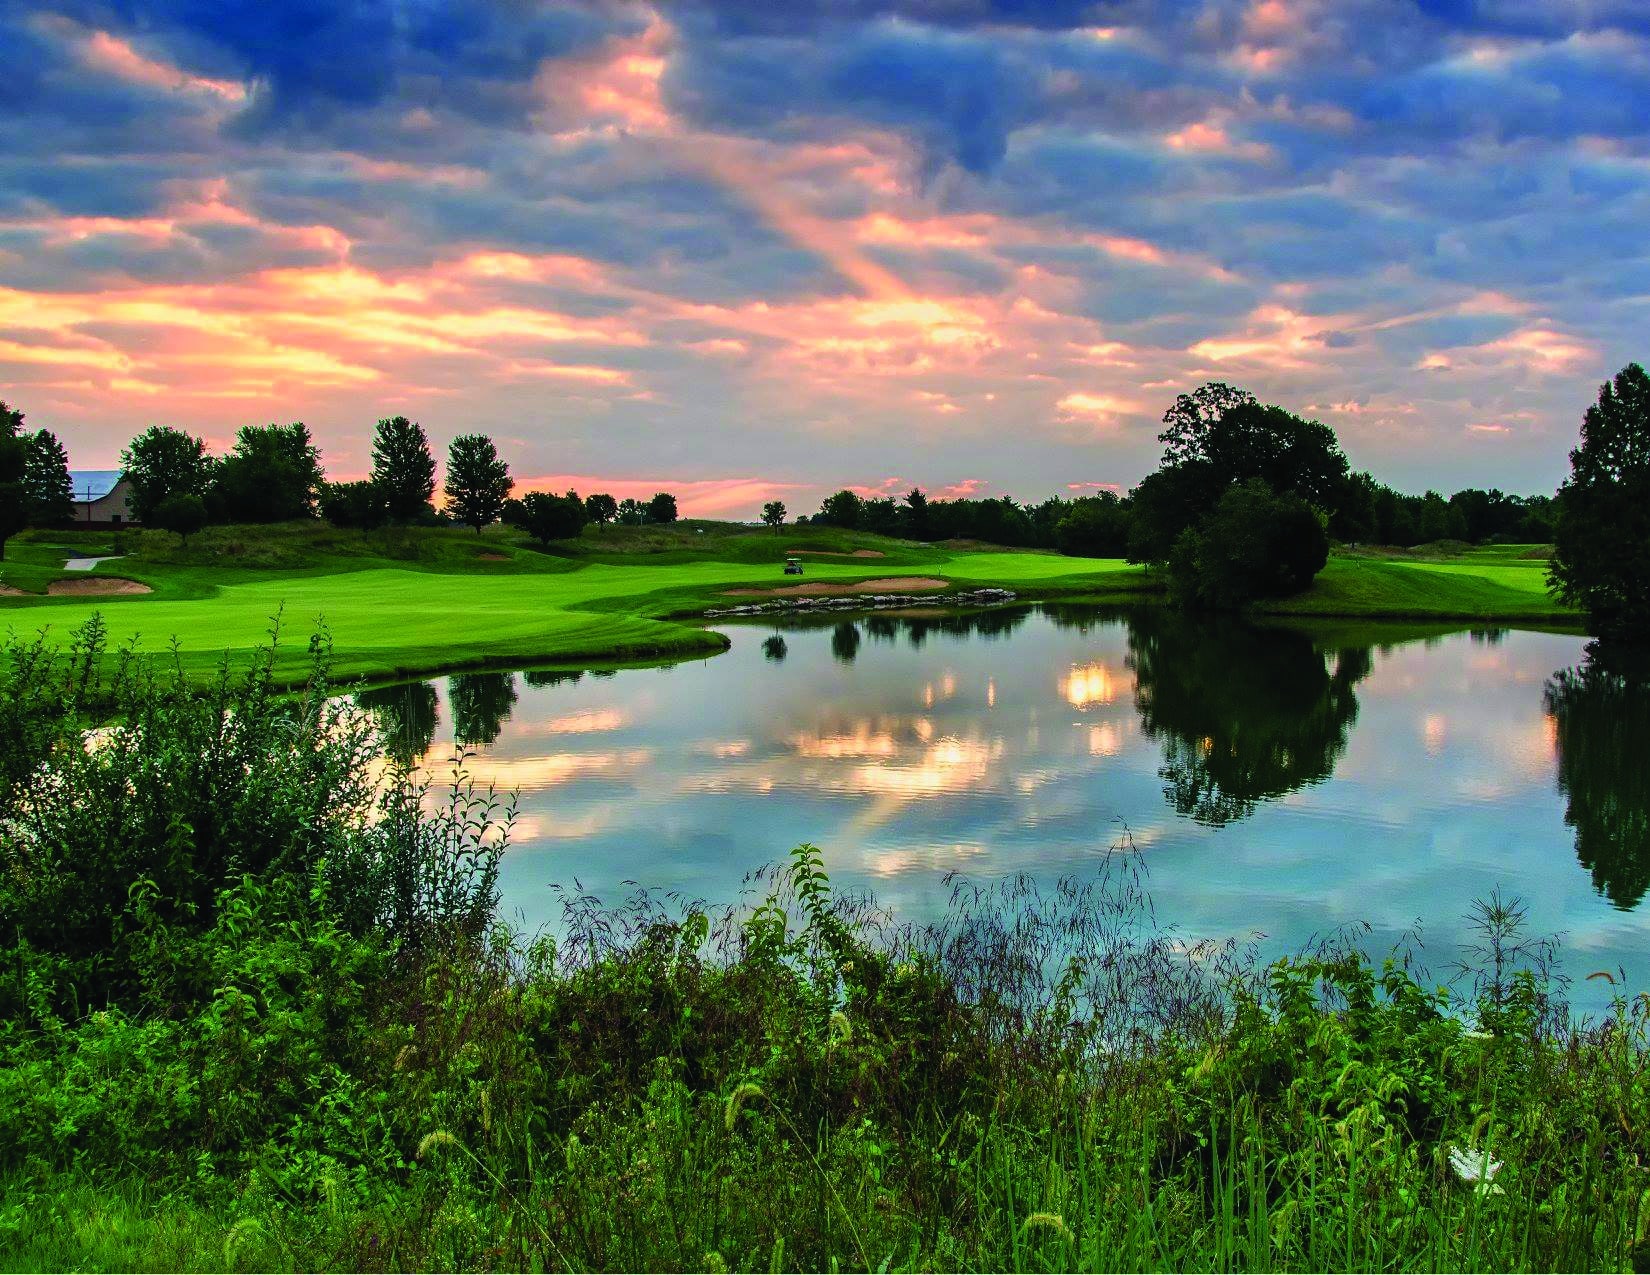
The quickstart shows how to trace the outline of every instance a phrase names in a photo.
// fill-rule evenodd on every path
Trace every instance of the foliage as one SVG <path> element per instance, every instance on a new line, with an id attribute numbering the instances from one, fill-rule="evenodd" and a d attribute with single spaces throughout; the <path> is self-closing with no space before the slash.
<path id="1" fill-rule="evenodd" d="M 1283 597 L 1303 591 L 1328 561 L 1328 536 L 1316 513 L 1300 496 L 1276 493 L 1263 481 L 1256 479 L 1226 490 L 1205 519 L 1181 532 L 1168 563 L 1169 593 L 1184 607 L 1231 611 L 1259 599 Z"/>
<path id="2" fill-rule="evenodd" d="M 138 522 L 148 523 L 161 503 L 173 496 L 196 496 L 204 499 L 212 484 L 216 463 L 208 456 L 204 440 L 171 427 L 152 426 L 132 440 L 122 454 L 122 474 L 132 485 L 130 502 L 133 515 Z"/>
<path id="3" fill-rule="evenodd" d="M 676 522 L 679 516 L 675 497 L 671 493 L 661 492 L 655 494 L 649 501 L 646 507 L 647 522 L 663 525 Z"/>
<path id="4" fill-rule="evenodd" d="M 208 524 L 208 506 L 201 496 L 193 493 L 181 493 L 169 496 L 153 508 L 148 520 L 151 525 L 161 530 L 172 532 L 180 536 L 184 542 Z"/>
<path id="5" fill-rule="evenodd" d="M 609 493 L 594 493 L 585 498 L 585 510 L 588 521 L 601 525 L 614 521 L 618 515 L 618 504 Z"/>
<path id="6" fill-rule="evenodd" d="M 516 524 L 542 545 L 548 545 L 552 541 L 577 537 L 589 520 L 588 505 L 581 501 L 575 492 L 569 491 L 565 496 L 536 492 L 529 493 L 521 499 L 521 510 Z"/>
<path id="7" fill-rule="evenodd" d="M 787 515 L 787 510 L 784 502 L 776 500 L 767 502 L 763 506 L 761 518 L 763 523 L 776 529 L 784 523 Z"/>
<path id="8" fill-rule="evenodd" d="M 447 512 L 455 520 L 477 530 L 497 520 L 513 486 L 507 464 L 499 458 L 493 440 L 483 435 L 460 435 L 451 440 L 444 491 L 447 502 Z"/>
<path id="9" fill-rule="evenodd" d="M 1164 427 L 1158 438 L 1164 444 L 1163 465 L 1169 469 L 1208 459 L 1210 435 L 1227 414 L 1237 408 L 1255 406 L 1256 400 L 1250 392 L 1219 382 L 1209 382 L 1189 394 L 1180 394 L 1162 418 Z"/>
<path id="10" fill-rule="evenodd" d="M 74 511 L 74 501 L 66 451 L 54 433 L 43 429 L 26 438 L 28 445 L 23 478 L 23 495 L 27 524 L 37 527 L 51 527 L 72 521 Z"/>
<path id="11" fill-rule="evenodd" d="M 1091 497 L 1085 497 L 1072 502 L 1056 525 L 1054 535 L 1055 543 L 1062 553 L 1075 556 L 1106 558 L 1126 557 L 1128 549 L 1131 520 L 1129 507 L 1114 493 L 1104 492 Z"/>
<path id="12" fill-rule="evenodd" d="M 320 455 L 305 424 L 296 422 L 288 425 L 248 426 L 239 429 L 233 450 L 216 464 L 209 500 L 215 521 L 245 523 L 267 523 L 315 517 L 323 478 Z"/>
<path id="13" fill-rule="evenodd" d="M 1636 362 L 1622 369 L 1612 382 L 1600 386 L 1597 402 L 1584 413 L 1580 446 L 1571 452 L 1572 474 L 1560 490 L 1551 579 L 1562 599 L 1585 610 L 1595 631 L 1606 637 L 1643 643 L 1650 634 L 1650 375 Z"/>
<path id="14" fill-rule="evenodd" d="M 66 652 L 36 640 L 6 643 L 0 668 L 0 729 L 9 747 L 0 782 L 0 956 L 11 975 L 0 984 L 0 1011 L 10 1020 L 44 1023 L 97 1008 L 192 1003 L 212 993 L 202 947 L 225 920 L 226 899 L 246 890 L 322 891 L 357 934 L 389 932 L 400 942 L 427 942 L 437 934 L 472 935 L 489 918 L 496 851 L 506 840 L 475 823 L 489 801 L 461 784 L 449 818 L 431 821 L 411 812 L 425 790 L 402 772 L 379 785 L 370 764 L 384 746 L 372 721 L 332 695 L 326 635 L 311 640 L 311 678 L 295 700 L 276 696 L 271 647 L 242 670 L 224 664 L 215 683 L 202 693 L 174 667 L 126 654 L 106 665 L 102 624 L 93 623 Z M 114 723 L 87 735 L 86 719 L 110 711 Z"/>
<path id="15" fill-rule="evenodd" d="M 850 529 L 857 528 L 860 524 L 863 502 L 855 492 L 843 489 L 825 498 L 815 519 L 818 523 Z"/>
<path id="16" fill-rule="evenodd" d="M 379 420 L 372 446 L 373 466 L 371 480 L 384 499 L 388 517 L 396 522 L 410 522 L 424 517 L 435 488 L 435 463 L 422 427 L 403 416 Z"/>
<path id="17" fill-rule="evenodd" d="M 371 479 L 340 483 L 323 483 L 319 491 L 319 509 L 323 518 L 335 527 L 370 530 L 383 526 L 389 519 L 388 503 L 382 491 Z"/>
<path id="18" fill-rule="evenodd" d="M 28 525 L 30 509 L 29 493 L 26 481 L 30 449 L 28 437 L 21 432 L 25 415 L 0 401 L 0 559 L 4 558 L 5 546 L 11 536 Z"/>

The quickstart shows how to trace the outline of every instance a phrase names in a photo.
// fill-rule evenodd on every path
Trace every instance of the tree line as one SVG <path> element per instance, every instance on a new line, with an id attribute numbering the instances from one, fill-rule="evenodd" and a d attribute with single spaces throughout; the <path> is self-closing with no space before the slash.
<path id="1" fill-rule="evenodd" d="M 328 482 L 310 430 L 301 422 L 242 427 L 227 455 L 212 456 L 204 439 L 168 425 L 149 427 L 132 440 L 121 454 L 121 473 L 131 483 L 130 506 L 136 521 L 187 537 L 211 523 L 270 523 L 322 518 L 338 527 L 373 529 L 386 525 L 455 523 L 479 529 L 501 520 L 521 527 L 542 542 L 574 536 L 588 523 L 670 523 L 678 517 L 674 495 L 659 492 L 645 502 L 598 493 L 585 497 L 534 492 L 513 499 L 514 482 L 492 439 L 479 433 L 456 436 L 448 448 L 441 510 L 434 507 L 437 467 L 425 432 L 417 422 L 398 416 L 379 420 L 372 443 L 372 472 L 364 481 Z M 23 414 L 0 401 L 0 558 L 8 536 L 26 527 L 53 527 L 72 520 L 74 501 L 65 448 L 49 430 L 25 431 Z"/>

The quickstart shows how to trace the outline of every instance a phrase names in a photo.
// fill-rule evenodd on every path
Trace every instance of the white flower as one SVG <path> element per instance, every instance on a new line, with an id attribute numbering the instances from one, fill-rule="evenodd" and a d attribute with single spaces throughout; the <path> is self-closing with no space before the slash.
<path id="1" fill-rule="evenodd" d="M 1505 1194 L 1504 1189 L 1492 1182 L 1503 1166 L 1502 1162 L 1493 1159 L 1487 1151 L 1462 1150 L 1452 1144 L 1448 1150 L 1450 1164 L 1459 1179 L 1466 1183 L 1475 1184 L 1479 1194 Z"/>

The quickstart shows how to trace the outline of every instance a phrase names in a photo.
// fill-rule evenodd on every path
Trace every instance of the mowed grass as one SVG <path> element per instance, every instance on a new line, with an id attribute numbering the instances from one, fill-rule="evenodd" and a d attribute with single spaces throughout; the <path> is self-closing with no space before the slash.
<path id="1" fill-rule="evenodd" d="M 36 533 L 12 541 L 1 579 L 24 594 L 0 597 L 0 632 L 68 634 L 96 613 L 102 615 L 111 645 L 153 651 L 173 647 L 186 670 L 199 675 L 266 642 L 277 621 L 287 636 L 279 672 L 297 678 L 305 666 L 303 639 L 323 626 L 331 636 L 341 677 L 386 679 L 482 665 L 645 662 L 714 654 L 728 642 L 696 620 L 705 610 L 751 600 L 727 597 L 727 591 L 798 584 L 780 571 L 787 554 L 804 553 L 806 583 L 928 576 L 948 588 L 998 586 L 1031 598 L 1080 598 L 1118 602 L 1149 599 L 1158 589 L 1150 574 L 1125 562 L 969 545 L 925 545 L 827 528 L 786 528 L 780 533 L 728 524 L 688 523 L 668 528 L 602 528 L 546 553 L 512 530 L 402 529 L 366 534 L 310 524 L 265 528 L 216 527 L 183 545 L 167 533 Z M 1522 545 L 1443 556 L 1336 554 L 1308 593 L 1262 608 L 1270 614 L 1561 625 L 1578 619 L 1548 595 L 1543 561 Z M 43 596 L 67 557 L 111 552 L 126 553 L 92 574 L 138 580 L 154 590 L 149 595 L 81 598 Z"/>
<path id="2" fill-rule="evenodd" d="M 264 644 L 277 620 L 289 637 L 325 627 L 334 642 L 336 672 L 347 677 L 387 678 L 483 664 L 646 661 L 709 654 L 726 648 L 726 638 L 696 623 L 673 620 L 749 599 L 724 597 L 726 590 L 798 583 L 780 572 L 785 555 L 813 542 L 827 546 L 807 560 L 805 581 L 851 582 L 884 577 L 929 577 L 959 586 L 998 585 L 1037 593 L 1081 591 L 1116 594 L 1140 588 L 1143 572 L 1122 562 L 1009 551 L 981 552 L 883 542 L 876 558 L 847 556 L 879 538 L 759 533 L 717 536 L 706 546 L 690 528 L 666 542 L 655 532 L 634 551 L 611 528 L 607 537 L 580 543 L 578 556 L 550 556 L 506 537 L 435 531 L 415 541 L 416 558 L 395 562 L 367 553 L 274 552 L 267 544 L 240 556 L 255 565 L 239 566 L 229 553 L 209 559 L 210 545 L 179 552 L 136 552 L 95 572 L 138 580 L 156 590 L 147 596 L 86 598 L 8 597 L 0 600 L 0 627 L 27 634 L 44 627 L 63 637 L 98 612 L 106 622 L 110 645 L 157 651 L 174 646 L 184 668 L 205 674 L 222 660 Z M 38 560 L 49 547 L 60 558 L 77 545 L 31 545 L 26 570 L 32 582 L 49 572 Z M 297 677 L 305 666 L 303 643 L 286 642 L 281 672 Z M 282 555 L 295 565 L 282 570 L 264 564 Z"/>
<path id="3" fill-rule="evenodd" d="M 1334 555 L 1307 593 L 1266 606 L 1265 610 L 1274 614 L 1383 617 L 1567 625 L 1579 623 L 1578 613 L 1560 603 L 1548 590 L 1545 560 L 1522 556 L 1506 549 L 1486 549 L 1446 559 L 1386 558 Z"/>

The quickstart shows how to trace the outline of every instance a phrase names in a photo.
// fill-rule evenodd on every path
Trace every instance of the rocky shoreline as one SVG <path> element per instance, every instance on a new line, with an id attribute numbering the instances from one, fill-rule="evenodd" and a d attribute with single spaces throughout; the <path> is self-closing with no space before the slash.
<path id="1" fill-rule="evenodd" d="M 849 595 L 785 597 L 762 603 L 707 609 L 703 614 L 706 619 L 755 616 L 785 613 L 845 610 L 864 611 L 921 605 L 951 608 L 999 605 L 1016 601 L 1015 591 L 999 588 L 980 588 L 943 594 L 926 593 L 920 594 L 886 593 Z"/>

